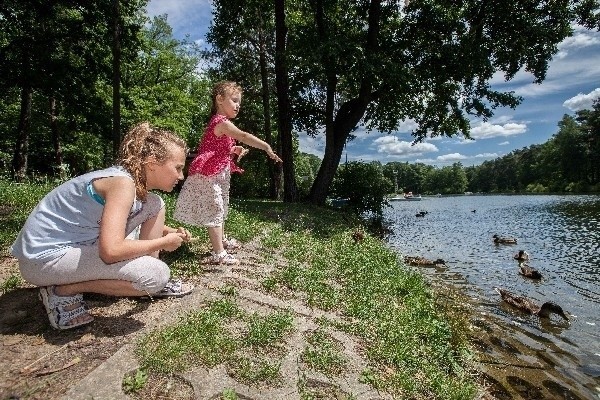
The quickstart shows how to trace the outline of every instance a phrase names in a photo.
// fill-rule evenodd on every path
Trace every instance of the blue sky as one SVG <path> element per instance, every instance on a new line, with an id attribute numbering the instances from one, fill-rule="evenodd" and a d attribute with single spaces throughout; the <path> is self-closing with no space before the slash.
<path id="1" fill-rule="evenodd" d="M 521 71 L 511 82 L 505 82 L 502 75 L 498 74 L 490 83 L 495 90 L 512 91 L 523 97 L 523 103 L 514 110 L 507 108 L 497 109 L 493 118 L 484 123 L 473 119 L 471 135 L 476 140 L 464 140 L 460 137 L 428 139 L 422 143 L 413 145 L 410 132 L 414 125 L 408 120 L 397 132 L 388 135 L 376 132 L 367 132 L 360 129 L 356 132 L 357 138 L 348 144 L 343 157 L 351 161 L 367 161 L 376 160 L 386 163 L 391 161 L 408 162 L 421 162 L 432 165 L 443 166 L 459 161 L 466 166 L 475 165 L 507 154 L 516 149 L 546 142 L 558 129 L 557 125 L 564 114 L 573 114 L 578 110 L 591 107 L 594 99 L 600 98 L 600 33 L 575 26 L 575 35 L 559 44 L 559 51 L 551 61 L 545 81 L 541 84 L 534 84 L 532 75 Z M 205 36 L 212 18 L 211 0 L 150 0 L 147 9 L 150 16 L 165 14 L 176 38 L 181 39 L 185 37 L 200 44 L 205 44 Z M 312 138 L 300 133 L 300 146 L 302 151 L 322 156 L 324 148 L 324 137 Z"/>

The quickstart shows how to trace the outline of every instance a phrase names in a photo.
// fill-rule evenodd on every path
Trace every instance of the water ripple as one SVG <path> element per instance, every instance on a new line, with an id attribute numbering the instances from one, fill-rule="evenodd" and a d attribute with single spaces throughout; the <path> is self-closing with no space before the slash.
<path id="1" fill-rule="evenodd" d="M 540 345 L 549 342 L 560 351 L 563 364 L 576 364 L 569 367 L 585 373 L 591 359 L 599 360 L 600 346 L 599 320 L 597 310 L 600 298 L 600 196 L 566 196 L 550 195 L 528 196 L 499 196 L 462 196 L 435 198 L 425 198 L 419 202 L 395 202 L 386 212 L 385 218 L 393 232 L 389 238 L 390 246 L 403 255 L 418 255 L 432 259 L 441 258 L 447 262 L 446 267 L 441 269 L 429 268 L 422 271 L 454 283 L 461 282 L 469 295 L 482 297 L 482 304 L 489 312 L 509 321 L 520 323 L 519 331 Z M 525 316 L 505 307 L 493 289 L 497 285 L 541 303 L 550 300 L 559 304 L 570 314 L 576 316 L 570 324 L 560 325 L 531 316 Z M 530 265 L 540 271 L 543 277 L 539 283 L 520 277 L 513 255 L 521 248 L 530 254 Z M 491 237 L 495 234 L 514 237 L 519 241 L 517 245 L 494 245 Z M 418 211 L 428 211 L 424 218 L 416 218 Z M 574 360 L 562 355 L 573 354 Z M 595 371 L 587 376 L 594 379 Z"/>

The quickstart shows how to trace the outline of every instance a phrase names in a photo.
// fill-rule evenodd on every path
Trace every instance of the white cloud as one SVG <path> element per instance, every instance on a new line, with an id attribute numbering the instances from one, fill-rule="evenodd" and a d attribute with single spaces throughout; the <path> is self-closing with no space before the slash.
<path id="1" fill-rule="evenodd" d="M 513 90 L 517 95 L 529 98 L 562 92 L 570 88 L 585 85 L 596 85 L 600 78 L 600 32 L 579 26 L 574 26 L 575 32 L 573 36 L 566 39 L 558 45 L 559 51 L 550 62 L 546 77 L 542 84 L 533 83 L 534 78 L 532 74 L 523 70 L 519 71 L 509 83 L 504 80 L 504 73 L 496 72 L 490 82 L 492 86 L 503 91 Z"/>
<path id="2" fill-rule="evenodd" d="M 189 35 L 191 41 L 204 43 L 204 37 L 212 19 L 212 4 L 211 0 L 179 0 L 175 1 L 169 0 L 150 0 L 146 8 L 147 12 L 150 17 L 167 14 L 167 21 L 173 29 L 174 37 L 178 38 L 182 38 Z"/>
<path id="3" fill-rule="evenodd" d="M 493 124 L 489 122 L 483 122 L 475 126 L 471 130 L 471 136 L 475 139 L 487 139 L 495 137 L 510 136 L 517 135 L 526 132 L 527 128 L 527 124 L 510 122 L 503 124 Z"/>
<path id="4" fill-rule="evenodd" d="M 499 145 L 503 146 L 505 145 L 509 145 L 510 143 L 509 141 L 505 141 L 498 144 Z"/>
<path id="5" fill-rule="evenodd" d="M 423 155 L 424 153 L 433 152 L 437 152 L 438 148 L 434 145 L 430 143 L 418 143 L 414 144 L 411 142 L 401 141 L 395 136 L 384 136 L 372 141 L 377 147 L 377 152 L 397 156 L 403 157 Z"/>
<path id="6" fill-rule="evenodd" d="M 457 161 L 466 159 L 467 157 L 459 153 L 452 153 L 450 154 L 442 155 L 437 157 L 437 160 L 440 161 Z"/>
<path id="7" fill-rule="evenodd" d="M 596 45 L 600 44 L 600 33 L 596 31 L 592 30 L 588 30 L 583 27 L 579 26 L 575 28 L 574 36 L 569 37 L 564 40 L 558 45 L 559 53 L 562 54 L 560 58 L 563 58 L 568 55 L 570 49 L 578 49 Z"/>
<path id="8" fill-rule="evenodd" d="M 474 157 L 477 158 L 497 158 L 498 156 L 498 154 L 496 153 L 481 153 L 483 154 L 478 154 Z M 506 143 L 508 143 L 507 141 Z"/>
<path id="9" fill-rule="evenodd" d="M 298 135 L 299 143 L 299 148 L 301 152 L 312 154 L 317 156 L 323 159 L 325 145 L 323 136 L 319 135 L 313 138 L 305 134 Z"/>
<path id="10" fill-rule="evenodd" d="M 580 93 L 577 95 L 567 100 L 562 105 L 572 111 L 578 111 L 584 109 L 592 109 L 593 101 L 600 98 L 600 88 L 597 88 L 591 92 L 587 94 Z"/>

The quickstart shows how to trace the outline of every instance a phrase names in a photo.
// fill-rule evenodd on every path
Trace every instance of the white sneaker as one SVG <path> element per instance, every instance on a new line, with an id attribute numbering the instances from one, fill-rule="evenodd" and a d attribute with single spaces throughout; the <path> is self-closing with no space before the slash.
<path id="1" fill-rule="evenodd" d="M 212 252 L 211 260 L 211 264 L 215 264 L 236 265 L 240 263 L 240 261 L 239 260 L 225 250 L 222 252 L 217 254 L 217 253 Z"/>

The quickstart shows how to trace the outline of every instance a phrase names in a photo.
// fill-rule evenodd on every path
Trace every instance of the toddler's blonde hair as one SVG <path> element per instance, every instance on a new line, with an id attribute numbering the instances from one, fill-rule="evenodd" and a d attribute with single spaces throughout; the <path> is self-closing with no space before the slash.
<path id="1" fill-rule="evenodd" d="M 218 81 L 213 87 L 211 96 L 212 100 L 211 113 L 211 117 L 217 113 L 217 96 L 222 95 L 220 96 L 224 96 L 231 91 L 232 93 L 237 92 L 242 93 L 243 91 L 242 87 L 237 83 L 233 81 Z"/>
<path id="2" fill-rule="evenodd" d="M 187 145 L 183 139 L 172 132 L 151 126 L 148 122 L 142 122 L 132 127 L 123 139 L 120 146 L 117 164 L 126 169 L 132 176 L 134 180 L 136 189 L 136 196 L 140 201 L 145 201 L 148 191 L 146 185 L 146 178 L 144 165 L 151 156 L 159 163 L 165 162 L 172 156 L 170 148 L 174 145 L 184 150 L 184 152 L 187 156 L 188 150 Z"/>

